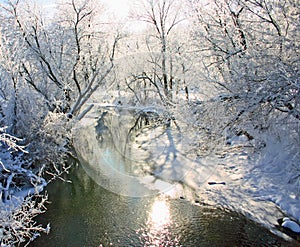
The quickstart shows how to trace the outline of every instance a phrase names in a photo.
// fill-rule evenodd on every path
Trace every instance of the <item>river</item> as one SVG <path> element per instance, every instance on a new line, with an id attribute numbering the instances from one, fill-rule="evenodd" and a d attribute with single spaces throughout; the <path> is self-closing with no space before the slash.
<path id="1" fill-rule="evenodd" d="M 278 237 L 265 228 L 238 213 L 223 209 L 219 207 L 208 205 L 196 199 L 191 200 L 187 195 L 189 186 L 179 183 L 172 183 L 179 177 L 179 172 L 164 173 L 169 165 L 178 161 L 191 163 L 196 160 L 187 155 L 182 155 L 182 149 L 173 146 L 181 138 L 176 126 L 169 122 L 161 124 L 161 119 L 154 114 L 153 118 L 134 118 L 127 114 L 114 114 L 105 111 L 98 113 L 80 125 L 76 131 L 76 138 L 75 147 L 81 160 L 66 178 L 73 183 L 66 183 L 58 180 L 47 187 L 50 202 L 46 213 L 38 217 L 38 222 L 44 224 L 51 223 L 51 230 L 49 234 L 41 236 L 31 246 L 139 246 L 290 246 L 290 243 Z M 164 159 L 164 166 L 159 162 Z"/>

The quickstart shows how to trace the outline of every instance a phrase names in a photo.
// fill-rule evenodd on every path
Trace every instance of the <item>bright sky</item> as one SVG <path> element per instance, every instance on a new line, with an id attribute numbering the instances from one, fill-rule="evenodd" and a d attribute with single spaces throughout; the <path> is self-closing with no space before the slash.
<path id="1" fill-rule="evenodd" d="M 108 14 L 109 18 L 110 21 L 114 20 L 116 23 L 121 22 L 128 16 L 130 8 L 130 2 L 132 2 L 135 0 L 95 0 L 98 1 L 101 5 L 103 4 L 106 9 L 106 13 Z M 58 2 L 55 0 L 30 0 L 32 1 L 36 1 L 44 8 L 45 12 L 49 14 L 50 17 L 55 7 L 55 2 Z M 59 0 L 57 1 L 66 2 L 71 0 Z M 0 0 L 0 2 L 2 1 L 4 0 Z"/>
<path id="2" fill-rule="evenodd" d="M 130 2 L 130 0 L 100 0 L 100 1 L 105 3 L 112 12 L 114 12 L 117 17 L 126 17 L 129 11 L 130 7 L 129 8 Z"/>
<path id="3" fill-rule="evenodd" d="M 127 16 L 129 11 L 130 0 L 98 0 L 99 2 L 104 4 L 108 8 L 109 12 L 110 12 L 114 13 L 117 18 L 119 18 L 117 17 L 123 18 Z M 53 8 L 54 5 L 56 1 L 54 0 L 37 0 L 38 4 L 39 3 L 46 8 Z M 4 0 L 0 0 L 0 2 L 2 1 Z"/>
<path id="4" fill-rule="evenodd" d="M 107 9 L 107 10 L 110 16 L 111 16 L 116 19 L 114 20 L 117 22 L 127 17 L 129 13 L 131 4 L 136 0 L 95 0 L 98 1 L 108 8 Z M 58 1 L 56 0 L 28 0 L 33 2 L 35 1 L 42 6 L 49 15 L 50 17 L 53 12 L 54 7 L 55 9 L 55 3 Z M 142 23 L 138 22 L 130 21 L 132 22 L 126 22 L 130 25 L 130 29 L 135 29 L 137 30 L 142 29 L 143 25 Z M 0 4 L 1 3 L 5 2 L 5 0 L 0 0 Z M 59 1 L 64 1 L 71 1 L 69 0 L 58 0 Z"/>

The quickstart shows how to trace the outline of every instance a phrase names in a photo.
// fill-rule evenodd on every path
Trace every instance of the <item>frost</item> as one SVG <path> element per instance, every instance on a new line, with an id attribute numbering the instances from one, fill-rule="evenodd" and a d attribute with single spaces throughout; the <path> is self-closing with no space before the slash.
<path id="1" fill-rule="evenodd" d="M 37 237 L 42 232 L 46 232 L 46 229 L 35 223 L 34 218 L 39 214 L 45 212 L 45 203 L 48 197 L 40 194 L 47 184 L 44 178 L 37 175 L 30 169 L 24 167 L 24 162 L 22 162 L 22 155 L 28 152 L 24 149 L 25 147 L 18 144 L 18 142 L 22 140 L 4 132 L 6 128 L 1 128 L 0 164 L 1 162 L 0 170 L 1 174 L 0 179 L 0 193 L 1 197 L 0 210 L 0 240 L 1 246 L 12 246 L 21 243 L 28 243 Z"/>

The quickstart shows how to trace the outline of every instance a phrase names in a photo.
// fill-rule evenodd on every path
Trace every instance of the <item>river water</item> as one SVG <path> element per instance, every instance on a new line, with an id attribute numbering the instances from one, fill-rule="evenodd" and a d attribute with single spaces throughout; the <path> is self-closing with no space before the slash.
<path id="1" fill-rule="evenodd" d="M 49 198 L 51 202 L 46 213 L 39 218 L 39 222 L 46 224 L 51 221 L 51 230 L 49 235 L 44 235 L 36 240 L 31 246 L 42 246 L 46 247 L 67 246 L 77 247 L 90 246 L 138 246 L 253 246 L 291 246 L 272 234 L 266 229 L 236 213 L 226 211 L 209 206 L 201 205 L 194 205 L 184 199 L 172 199 L 162 196 L 137 198 L 120 196 L 105 189 L 94 182 L 79 165 L 72 172 L 69 178 L 73 180 L 71 184 L 57 181 L 48 187 Z"/>
<path id="2" fill-rule="evenodd" d="M 172 128 L 170 123 L 158 124 L 162 122 L 154 116 L 155 120 L 142 118 L 136 119 L 127 114 L 113 114 L 109 112 L 98 112 L 94 117 L 87 119 L 78 128 L 75 133 L 76 139 L 75 146 L 81 161 L 67 177 L 72 183 L 57 181 L 47 187 L 50 201 L 47 212 L 38 218 L 39 222 L 44 224 L 51 223 L 51 230 L 49 235 L 44 235 L 36 240 L 31 246 L 165 246 L 291 246 L 291 244 L 273 234 L 256 223 L 237 213 L 204 204 L 197 200 L 192 201 L 187 199 L 183 193 L 185 185 L 178 186 L 171 182 L 178 178 L 178 173 L 174 172 L 166 179 L 164 169 L 159 160 L 163 159 L 164 166 L 173 163 L 178 160 L 184 161 L 184 157 L 190 162 L 194 161 L 188 156 L 180 157 L 182 152 L 172 146 L 180 139 L 180 135 Z M 181 188 L 177 194 L 175 188 Z M 150 128 L 155 121 L 155 128 Z"/>

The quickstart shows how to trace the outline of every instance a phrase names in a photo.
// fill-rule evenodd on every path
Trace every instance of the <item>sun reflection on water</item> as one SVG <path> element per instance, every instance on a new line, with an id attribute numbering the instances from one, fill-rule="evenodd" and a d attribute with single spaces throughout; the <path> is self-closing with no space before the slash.
<path id="1" fill-rule="evenodd" d="M 168 201 L 163 198 L 157 198 L 154 202 L 149 213 L 147 223 L 147 228 L 142 231 L 142 235 L 141 240 L 144 246 L 173 246 L 178 244 L 178 240 L 172 236 L 171 225 L 172 227 L 172 219 L 170 211 L 170 206 Z"/>
<path id="2" fill-rule="evenodd" d="M 171 223 L 169 206 L 166 201 L 162 200 L 156 200 L 153 205 L 149 216 L 149 226 L 150 224 L 152 229 L 158 230 L 163 228 L 167 226 Z"/>

